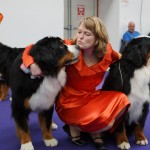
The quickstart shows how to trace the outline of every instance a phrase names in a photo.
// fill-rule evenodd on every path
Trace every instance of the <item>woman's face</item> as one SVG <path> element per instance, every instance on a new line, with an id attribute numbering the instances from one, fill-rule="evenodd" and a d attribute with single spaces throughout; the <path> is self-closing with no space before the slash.
<path id="1" fill-rule="evenodd" d="M 96 39 L 95 36 L 90 30 L 86 29 L 83 23 L 81 23 L 78 29 L 77 34 L 77 45 L 79 45 L 82 50 L 93 49 L 95 46 Z"/>

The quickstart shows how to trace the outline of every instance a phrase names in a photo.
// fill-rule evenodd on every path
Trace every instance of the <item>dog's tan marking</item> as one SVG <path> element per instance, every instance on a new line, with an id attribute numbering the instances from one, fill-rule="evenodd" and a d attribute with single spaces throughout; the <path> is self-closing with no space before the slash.
<path id="1" fill-rule="evenodd" d="M 30 109 L 29 99 L 26 99 L 24 103 L 24 105 L 26 109 Z"/>
<path id="2" fill-rule="evenodd" d="M 51 127 L 48 129 L 46 128 L 45 119 L 39 112 L 38 117 L 39 117 L 39 121 L 42 132 L 44 140 L 48 140 L 53 139 Z"/>
<path id="3" fill-rule="evenodd" d="M 124 142 L 129 143 L 126 133 L 125 127 L 124 126 L 123 132 L 116 132 L 115 135 L 117 145 L 119 145 Z"/>
<path id="4" fill-rule="evenodd" d="M 67 56 L 66 54 L 65 57 L 63 57 L 59 62 L 60 68 L 65 65 L 64 64 L 65 61 L 70 59 L 70 60 L 74 58 L 74 56 L 72 52 L 71 54 L 68 50 Z"/>
<path id="5" fill-rule="evenodd" d="M 124 142 L 129 143 L 128 140 L 127 136 L 126 136 L 125 132 L 120 133 L 122 132 L 116 132 L 115 138 L 116 136 L 116 141 L 117 145 L 119 145 Z"/>
<path id="6" fill-rule="evenodd" d="M 17 124 L 16 126 L 16 130 L 19 140 L 20 138 L 21 144 L 23 144 L 27 143 L 31 141 L 29 130 L 27 131 L 29 132 L 24 132 Z"/>
<path id="7" fill-rule="evenodd" d="M 139 125 L 136 125 L 135 130 L 134 128 L 135 141 L 139 141 L 146 140 L 146 138 L 143 131 L 143 127 L 142 129 Z"/>
<path id="8" fill-rule="evenodd" d="M 148 60 L 150 59 L 150 53 L 148 53 L 146 57 L 147 59 L 147 63 L 146 61 L 145 66 L 149 65 L 148 64 Z"/>
<path id="9" fill-rule="evenodd" d="M 7 84 L 0 84 L 0 101 L 3 100 L 5 100 L 8 94 L 9 88 Z"/>
<path id="10" fill-rule="evenodd" d="M 116 132 L 116 136 L 115 134 L 116 138 L 117 147 L 120 149 L 125 150 L 126 150 L 130 149 L 130 145 L 128 141 L 128 137 L 127 139 L 125 128 L 124 127 L 124 132 Z"/>
<path id="11" fill-rule="evenodd" d="M 150 53 L 148 53 L 147 56 L 147 58 L 150 58 Z"/>

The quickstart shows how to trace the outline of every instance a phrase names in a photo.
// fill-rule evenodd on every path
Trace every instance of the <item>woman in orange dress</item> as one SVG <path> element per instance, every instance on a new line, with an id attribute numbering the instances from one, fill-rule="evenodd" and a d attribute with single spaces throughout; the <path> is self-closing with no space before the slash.
<path id="1" fill-rule="evenodd" d="M 79 45 L 81 49 L 78 62 L 69 66 L 68 65 L 66 69 L 67 75 L 67 80 L 65 86 L 60 93 L 58 101 L 56 105 L 56 110 L 60 118 L 67 126 L 64 127 L 64 129 L 71 137 L 72 142 L 78 145 L 83 145 L 85 142 L 80 135 L 80 131 L 89 132 L 98 150 L 106 150 L 100 133 L 104 131 L 109 130 L 113 131 L 127 111 L 130 104 L 127 97 L 123 93 L 114 91 L 103 91 L 96 88 L 102 81 L 105 73 L 110 65 L 121 57 L 119 53 L 114 51 L 108 41 L 108 35 L 104 25 L 100 19 L 96 17 L 86 17 L 81 20 L 78 28 L 77 33 L 74 40 L 63 40 L 67 44 L 75 44 Z M 30 65 L 31 73 L 34 66 L 32 69 L 32 65 L 35 66 L 36 70 L 33 74 L 38 76 L 40 72 L 41 73 L 39 68 L 34 63 Z M 24 65 L 28 62 L 28 55 L 23 55 Z"/>

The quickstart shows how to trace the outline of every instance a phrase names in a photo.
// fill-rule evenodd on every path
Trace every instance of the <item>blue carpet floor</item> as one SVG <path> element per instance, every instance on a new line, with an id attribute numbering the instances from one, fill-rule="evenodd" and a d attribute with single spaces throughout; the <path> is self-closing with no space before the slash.
<path id="1" fill-rule="evenodd" d="M 35 150 L 95 150 L 95 147 L 89 142 L 84 146 L 77 146 L 71 143 L 70 140 L 67 135 L 62 129 L 63 123 L 58 117 L 55 111 L 53 118 L 53 119 L 58 126 L 58 129 L 54 131 L 53 132 L 54 137 L 58 139 L 59 143 L 57 147 L 46 147 L 43 142 L 42 140 L 41 131 L 38 124 L 38 120 L 37 115 L 36 113 L 32 113 L 30 116 L 30 128 L 32 139 L 32 140 Z M 7 100 L 0 102 L 0 150 L 19 150 L 20 148 L 20 144 L 15 131 L 13 119 L 11 117 L 11 109 L 10 104 L 11 106 L 11 101 Z M 105 146 L 106 145 L 108 150 L 117 150 L 113 137 L 109 136 L 108 136 L 104 138 L 105 142 Z M 133 137 L 130 137 L 129 139 L 131 146 L 131 150 L 150 150 L 150 144 L 149 144 L 146 146 L 137 146 L 134 142 L 134 141 Z M 145 134 L 147 137 L 149 141 L 150 139 L 150 116 L 149 114 L 144 131 L 145 129 Z"/>

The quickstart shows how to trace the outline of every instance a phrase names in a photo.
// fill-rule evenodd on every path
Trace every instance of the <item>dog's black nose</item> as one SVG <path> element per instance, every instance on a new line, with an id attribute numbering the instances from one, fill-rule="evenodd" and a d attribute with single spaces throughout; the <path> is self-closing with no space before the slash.
<path id="1" fill-rule="evenodd" d="M 76 47 L 76 49 L 80 50 L 80 46 L 78 45 L 74 46 Z"/>

